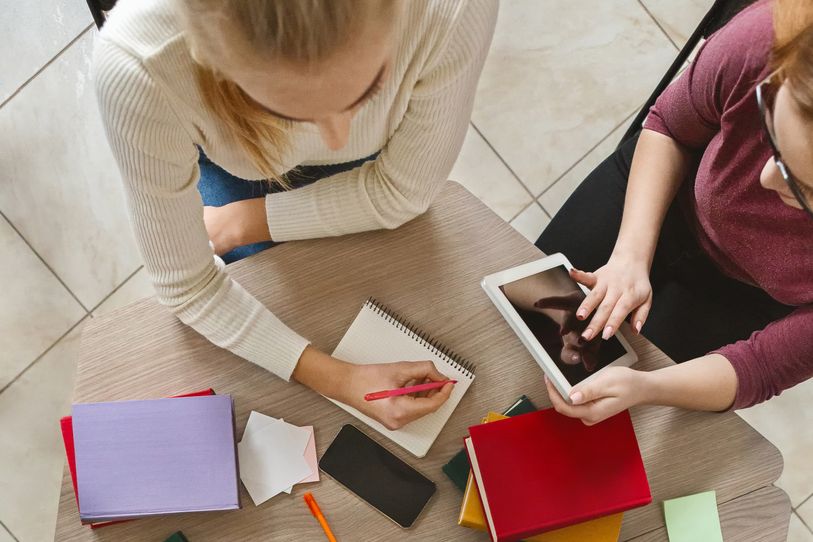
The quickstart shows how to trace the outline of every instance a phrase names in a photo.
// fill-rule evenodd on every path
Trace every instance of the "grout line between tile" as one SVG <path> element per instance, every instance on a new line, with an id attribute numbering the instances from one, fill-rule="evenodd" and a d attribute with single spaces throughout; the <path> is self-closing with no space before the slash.
<path id="1" fill-rule="evenodd" d="M 5 214 L 1 209 L 0 211 L 0 217 L 7 222 L 12 229 L 23 241 L 33 253 L 42 263 L 80 306 L 85 312 L 89 312 L 87 308 L 67 285 L 62 279 L 33 246 L 17 227 L 13 223 Z"/>
<path id="2" fill-rule="evenodd" d="M 791 513 L 796 515 L 796 516 L 806 529 L 812 534 L 813 534 L 813 526 L 808 525 L 807 523 L 801 515 L 797 513 L 798 512 L 794 509 Z"/>
<path id="3" fill-rule="evenodd" d="M 642 106 L 636 108 L 620 122 L 609 130 L 605 136 L 604 136 L 581 156 L 569 167 L 561 174 L 534 199 L 537 201 L 546 193 L 550 190 L 592 152 L 612 135 L 615 130 L 630 121 L 635 116 Z M 540 205 L 550 218 L 550 214 L 540 202 Z"/>
<path id="4" fill-rule="evenodd" d="M 51 345 L 24 368 L 12 379 L 4 386 L 0 390 L 0 395 L 9 388 L 40 360 L 52 350 L 56 345 L 76 328 L 90 317 L 90 313 L 87 313 L 81 318 L 51 344 Z"/>
<path id="5" fill-rule="evenodd" d="M 510 225 L 515 219 L 529 208 L 535 203 L 535 200 L 533 200 L 525 206 L 518 212 L 513 215 L 510 219 L 506 221 Z"/>
<path id="6" fill-rule="evenodd" d="M 44 351 L 40 354 L 30 363 L 24 368 L 10 381 L 0 389 L 0 395 L 7 389 L 42 358 L 59 342 L 76 328 L 80 324 L 89 318 L 93 318 L 92 312 L 96 310 L 115 293 L 119 290 L 137 273 L 144 267 L 141 265 L 129 275 L 115 288 L 90 310 L 84 309 L 87 313 L 58 338 Z"/>
<path id="7" fill-rule="evenodd" d="M 77 36 L 75 37 L 58 52 L 31 76 L 19 87 L 0 104 L 0 110 L 15 97 L 30 83 L 36 78 L 56 60 L 68 49 L 87 33 L 90 29 L 94 27 L 95 23 L 90 23 L 88 26 L 81 30 Z"/>
<path id="8" fill-rule="evenodd" d="M 495 148 L 475 124 L 473 121 L 469 121 L 472 127 L 499 159 L 513 176 L 520 184 L 525 191 L 530 195 L 532 200 L 534 199 L 533 193 L 528 188 L 519 176 Z M 515 215 L 515 218 L 519 215 Z"/>
<path id="9" fill-rule="evenodd" d="M 0 527 L 2 527 L 11 537 L 15 542 L 19 542 L 19 540 L 11 531 L 5 524 L 1 519 L 0 521 Z"/>
<path id="10" fill-rule="evenodd" d="M 93 312 L 95 311 L 113 295 L 118 291 L 143 268 L 143 265 L 140 265 L 117 286 L 110 292 L 100 301 L 93 307 L 88 311 L 91 317 L 94 317 Z"/>
<path id="11" fill-rule="evenodd" d="M 813 499 L 813 493 L 811 493 L 811 494 L 800 502 L 799 505 L 798 505 L 794 508 L 797 509 L 799 508 L 812 499 Z"/>
<path id="12" fill-rule="evenodd" d="M 531 206 L 536 205 L 540 208 L 544 215 L 550 220 L 551 216 L 538 201 L 534 200 L 524 207 L 509 220 L 507 222 L 509 225 L 523 213 L 531 207 Z"/>
<path id="13" fill-rule="evenodd" d="M 642 0 L 638 0 L 639 4 L 656 25 L 671 44 L 679 52 L 681 49 L 677 44 L 666 31 L 661 24 L 645 5 Z"/>

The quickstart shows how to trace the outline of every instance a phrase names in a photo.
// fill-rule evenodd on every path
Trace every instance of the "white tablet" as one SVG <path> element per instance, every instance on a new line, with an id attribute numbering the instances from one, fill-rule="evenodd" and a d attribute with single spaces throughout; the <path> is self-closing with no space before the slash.
<path id="1" fill-rule="evenodd" d="M 571 279 L 568 271 L 573 267 L 563 254 L 555 254 L 545 258 L 486 276 L 480 284 L 511 327 L 561 394 L 568 402 L 572 387 L 589 378 L 605 367 L 618 365 L 629 366 L 637 362 L 637 356 L 620 332 L 605 342 L 598 333 L 592 341 L 585 341 L 580 337 L 591 318 L 580 321 L 576 319 L 575 313 L 589 289 Z M 621 331 L 628 327 L 625 322 Z"/>

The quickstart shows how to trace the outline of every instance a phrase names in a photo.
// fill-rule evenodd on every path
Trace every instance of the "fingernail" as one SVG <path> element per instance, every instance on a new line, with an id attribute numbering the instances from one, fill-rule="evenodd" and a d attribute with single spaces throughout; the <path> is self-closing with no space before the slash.
<path id="1" fill-rule="evenodd" d="M 583 320 L 586 316 L 586 311 L 583 309 L 579 309 L 577 312 L 577 318 L 581 320 Z"/>
<path id="2" fill-rule="evenodd" d="M 576 362 L 579 360 L 579 355 L 574 353 L 571 357 L 571 361 Z"/>
<path id="3" fill-rule="evenodd" d="M 589 341 L 593 336 L 593 331 L 591 328 L 587 328 L 582 334 L 582 337 L 584 337 L 584 339 Z"/>
<path id="4" fill-rule="evenodd" d="M 578 391 L 573 393 L 570 397 L 572 403 L 578 405 L 576 404 L 580 404 L 583 400 L 583 394 Z"/>
<path id="5" fill-rule="evenodd" d="M 612 326 L 607 326 L 604 330 L 602 334 L 602 338 L 605 340 L 609 339 L 612 336 L 613 330 Z"/>
<path id="6" fill-rule="evenodd" d="M 637 333 L 640 334 L 640 332 L 642 327 L 642 323 L 640 320 L 636 322 L 635 327 Z"/>
<path id="7" fill-rule="evenodd" d="M 543 375 L 545 383 L 549 382 L 549 380 L 546 374 Z"/>

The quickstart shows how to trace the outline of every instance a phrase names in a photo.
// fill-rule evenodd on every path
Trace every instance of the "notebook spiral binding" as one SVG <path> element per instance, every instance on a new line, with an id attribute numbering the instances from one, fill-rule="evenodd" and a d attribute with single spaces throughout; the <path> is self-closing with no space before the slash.
<path id="1" fill-rule="evenodd" d="M 370 296 L 365 303 L 399 329 L 417 341 L 421 342 L 432 351 L 439 356 L 447 358 L 451 364 L 466 374 L 469 378 L 473 378 L 476 367 L 475 365 L 465 360 L 453 351 L 443 345 L 434 337 L 413 325 L 408 321 L 405 322 L 399 318 L 386 306 L 380 303 L 374 298 Z"/>

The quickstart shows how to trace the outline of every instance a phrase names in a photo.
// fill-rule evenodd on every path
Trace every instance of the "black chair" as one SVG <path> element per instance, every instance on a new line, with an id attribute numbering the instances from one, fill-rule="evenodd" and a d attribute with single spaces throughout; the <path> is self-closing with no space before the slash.
<path id="1" fill-rule="evenodd" d="M 618 144 L 620 146 L 639 132 L 650 109 L 660 95 L 672 81 L 700 41 L 706 38 L 723 26 L 744 8 L 756 1 L 754 0 L 716 0 L 712 6 L 703 18 L 642 108 L 639 112 Z"/>
<path id="2" fill-rule="evenodd" d="M 105 21 L 106 17 L 105 12 L 111 10 L 114 6 L 117 0 L 87 0 L 87 3 L 97 27 L 97 28 L 101 29 Z"/>

